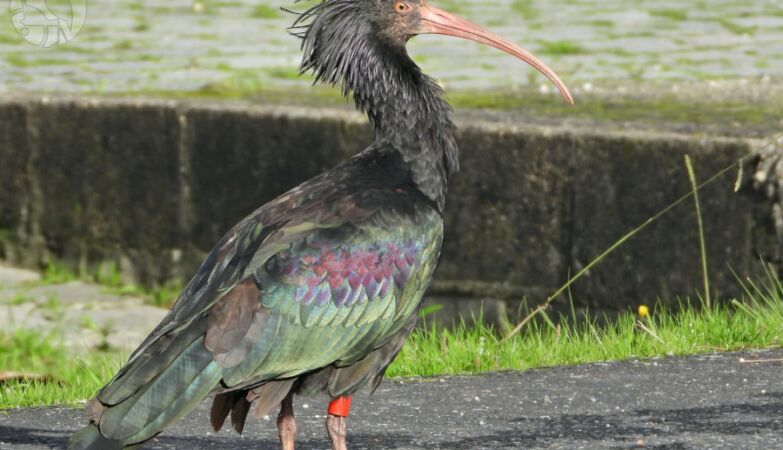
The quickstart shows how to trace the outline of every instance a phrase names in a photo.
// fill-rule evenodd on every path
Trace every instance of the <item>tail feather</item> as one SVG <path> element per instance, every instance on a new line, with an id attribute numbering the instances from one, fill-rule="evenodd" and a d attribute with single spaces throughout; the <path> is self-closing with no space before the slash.
<path id="1" fill-rule="evenodd" d="M 91 424 L 71 436 L 68 445 L 68 450 L 129 450 L 139 448 L 141 443 L 125 446 L 122 442 L 104 437 L 100 432 L 98 428 L 95 424 Z"/>
<path id="2" fill-rule="evenodd" d="M 197 341 L 202 343 L 206 321 L 205 319 L 199 319 L 178 332 L 161 336 L 141 349 L 137 350 L 128 362 L 118 373 L 100 392 L 98 396 L 99 400 L 105 404 L 114 405 L 127 399 L 140 389 L 152 382 L 163 371 L 180 358 L 182 354 Z"/>
<path id="3" fill-rule="evenodd" d="M 155 436 L 166 427 L 196 408 L 220 381 L 223 371 L 214 361 L 210 352 L 204 348 L 203 340 L 196 340 L 166 366 L 162 367 L 157 376 L 130 396 L 116 404 L 108 404 L 99 396 L 100 406 L 92 424 L 72 437 L 71 446 L 74 450 L 88 450 L 97 449 L 114 450 L 135 448 Z M 117 379 L 111 383 L 134 383 L 133 377 Z"/>
<path id="4" fill-rule="evenodd" d="M 100 432 L 108 437 L 126 442 L 134 442 L 145 441 L 198 406 L 201 402 L 218 383 L 222 376 L 222 370 L 214 361 L 210 352 L 205 349 L 202 340 L 194 342 L 152 381 L 127 399 L 115 405 L 109 405 L 103 413 L 99 423 Z"/>
<path id="5" fill-rule="evenodd" d="M 220 431 L 230 412 L 232 425 L 237 432 L 241 434 L 252 403 L 254 415 L 259 418 L 269 413 L 274 407 L 278 406 L 289 393 L 293 387 L 296 379 L 289 379 L 280 381 L 272 381 L 253 389 L 228 392 L 216 395 L 212 405 L 210 416 L 211 423 L 215 431 Z"/>
<path id="6" fill-rule="evenodd" d="M 221 431 L 227 417 L 236 406 L 236 404 L 242 401 L 245 401 L 246 391 L 235 391 L 216 395 L 211 406 L 210 417 L 210 422 L 214 431 Z"/>
<path id="7" fill-rule="evenodd" d="M 292 389 L 297 379 L 293 378 L 290 379 L 270 382 L 265 384 L 250 391 L 248 398 L 253 404 L 253 412 L 255 417 L 260 418 L 266 415 L 274 408 L 279 406 Z"/>
<path id="8" fill-rule="evenodd" d="M 231 411 L 231 417 L 232 425 L 235 431 L 240 434 L 243 432 L 245 423 L 251 404 L 244 397 L 241 400 L 235 403 Z"/>
<path id="9" fill-rule="evenodd" d="M 244 427 L 244 423 L 250 407 L 250 403 L 246 398 L 247 390 L 241 390 L 216 395 L 213 401 L 210 413 L 210 421 L 212 426 L 215 431 L 220 431 L 230 413 L 232 423 L 235 430 L 241 434 Z"/>

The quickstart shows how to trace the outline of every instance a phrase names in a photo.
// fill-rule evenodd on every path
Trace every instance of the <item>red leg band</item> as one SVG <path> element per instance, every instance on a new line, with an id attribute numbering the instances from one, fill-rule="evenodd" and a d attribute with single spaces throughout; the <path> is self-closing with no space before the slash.
<path id="1" fill-rule="evenodd" d="M 331 415 L 339 417 L 348 417 L 352 400 L 352 396 L 344 396 L 338 398 L 334 400 L 329 404 L 328 413 Z"/>

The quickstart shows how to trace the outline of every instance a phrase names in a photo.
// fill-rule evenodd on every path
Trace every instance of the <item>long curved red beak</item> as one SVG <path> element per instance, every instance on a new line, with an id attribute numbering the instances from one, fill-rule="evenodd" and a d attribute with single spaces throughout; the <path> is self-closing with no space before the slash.
<path id="1" fill-rule="evenodd" d="M 534 55 L 511 42 L 478 25 L 472 23 L 460 17 L 432 6 L 423 2 L 419 9 L 420 15 L 420 24 L 415 34 L 441 34 L 470 40 L 494 47 L 520 59 L 536 69 L 552 81 L 569 104 L 574 104 L 573 98 L 565 85 L 554 71 Z"/>

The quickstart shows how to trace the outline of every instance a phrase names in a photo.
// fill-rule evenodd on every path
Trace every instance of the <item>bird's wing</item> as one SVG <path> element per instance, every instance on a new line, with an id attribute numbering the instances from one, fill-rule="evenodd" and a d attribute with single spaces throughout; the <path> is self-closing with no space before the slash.
<path id="1" fill-rule="evenodd" d="M 367 351 L 384 343 L 414 312 L 436 265 L 442 236 L 442 223 L 438 214 L 427 207 L 407 218 L 375 208 L 362 208 L 355 197 L 347 196 L 330 202 L 328 211 L 323 203 L 299 205 L 290 214 L 274 210 L 278 207 L 292 211 L 285 203 L 285 197 L 261 210 L 239 224 L 216 246 L 166 318 L 131 357 L 126 365 L 97 397 L 103 405 L 113 405 L 125 400 L 181 359 L 182 354 L 200 338 L 222 370 L 222 381 L 227 388 L 250 381 L 289 377 L 330 364 L 350 364 Z"/>
<path id="2" fill-rule="evenodd" d="M 383 344 L 403 327 L 415 312 L 434 270 L 439 255 L 441 232 L 439 216 L 433 212 L 430 217 L 389 226 L 404 219 L 381 211 L 374 215 L 371 222 L 349 223 L 332 229 L 321 229 L 308 233 L 267 259 L 253 274 L 222 297 L 209 313 L 205 344 L 224 369 L 224 385 L 231 387 L 258 380 L 286 378 L 332 364 L 339 366 L 352 364 Z"/>

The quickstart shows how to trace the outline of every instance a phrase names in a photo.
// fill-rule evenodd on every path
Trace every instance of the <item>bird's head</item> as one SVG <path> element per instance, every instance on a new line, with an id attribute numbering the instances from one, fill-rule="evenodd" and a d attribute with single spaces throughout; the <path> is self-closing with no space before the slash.
<path id="1" fill-rule="evenodd" d="M 497 48 L 531 65 L 555 84 L 567 102 L 574 103 L 571 94 L 556 73 L 534 55 L 511 42 L 480 26 L 433 6 L 426 0 L 324 0 L 298 17 L 293 28 L 303 40 L 304 59 L 302 70 L 313 70 L 317 79 L 336 84 L 347 76 L 358 76 L 345 72 L 370 66 L 362 64 L 362 59 L 375 57 L 367 49 L 367 42 L 374 42 L 404 54 L 406 42 L 412 37 L 422 34 L 441 34 L 470 40 Z"/>

